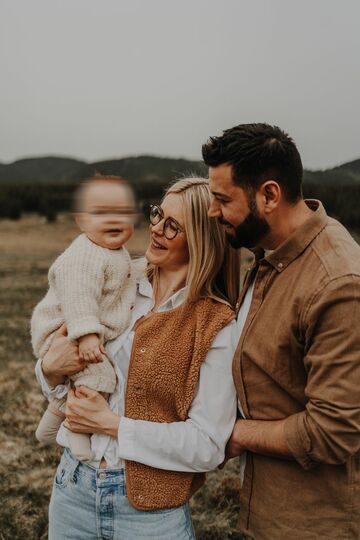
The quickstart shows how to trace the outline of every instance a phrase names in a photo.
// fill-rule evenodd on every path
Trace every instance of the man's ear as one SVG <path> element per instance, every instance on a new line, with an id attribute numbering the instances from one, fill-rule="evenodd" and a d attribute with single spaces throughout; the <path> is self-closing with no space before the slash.
<path id="1" fill-rule="evenodd" d="M 282 194 L 280 185 L 276 181 L 272 180 L 268 180 L 262 184 L 260 188 L 260 191 L 262 199 L 263 209 L 265 213 L 271 213 L 279 206 Z"/>

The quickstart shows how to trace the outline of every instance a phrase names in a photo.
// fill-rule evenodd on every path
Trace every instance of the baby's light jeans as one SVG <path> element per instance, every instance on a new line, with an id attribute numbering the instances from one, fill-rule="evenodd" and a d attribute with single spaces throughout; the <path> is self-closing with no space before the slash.
<path id="1" fill-rule="evenodd" d="M 188 504 L 172 509 L 146 512 L 137 510 L 131 506 L 126 496 L 124 469 L 97 469 L 79 462 L 67 448 L 62 457 L 55 476 L 49 511 L 49 540 L 145 540 L 149 539 L 158 540 L 194 540 L 195 536 Z"/>

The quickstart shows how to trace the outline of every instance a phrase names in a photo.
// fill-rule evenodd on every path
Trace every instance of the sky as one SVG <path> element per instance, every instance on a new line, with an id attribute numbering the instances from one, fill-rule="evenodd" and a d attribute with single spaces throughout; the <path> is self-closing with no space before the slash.
<path id="1" fill-rule="evenodd" d="M 201 159 L 201 146 L 208 137 L 240 123 L 265 122 L 280 126 L 294 138 L 306 167 L 312 169 L 324 168 L 360 158 L 360 1 L 350 0 L 165 0 L 0 0 L 0 162 L 7 163 L 19 158 L 46 155 L 70 156 L 89 161 L 143 154 Z"/>

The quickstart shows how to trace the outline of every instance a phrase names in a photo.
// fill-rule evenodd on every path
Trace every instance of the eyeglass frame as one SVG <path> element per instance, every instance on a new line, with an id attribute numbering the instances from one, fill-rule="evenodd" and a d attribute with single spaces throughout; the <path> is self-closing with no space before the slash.
<path id="1" fill-rule="evenodd" d="M 181 226 L 174 218 L 170 217 L 169 217 L 165 219 L 163 227 L 163 231 L 162 231 L 164 236 L 167 240 L 171 240 L 175 239 L 179 232 L 185 232 L 183 228 Z M 163 219 L 164 221 L 164 214 L 163 210 L 160 205 L 155 204 L 154 205 L 150 205 L 150 209 L 149 218 L 151 225 L 158 225 Z M 172 223 L 176 228 L 175 235 L 170 238 L 167 237 L 165 233 L 165 228 L 167 223 Z M 158 223 L 153 223 L 151 219 L 151 213 L 153 208 L 157 208 L 160 219 L 156 222 Z"/>

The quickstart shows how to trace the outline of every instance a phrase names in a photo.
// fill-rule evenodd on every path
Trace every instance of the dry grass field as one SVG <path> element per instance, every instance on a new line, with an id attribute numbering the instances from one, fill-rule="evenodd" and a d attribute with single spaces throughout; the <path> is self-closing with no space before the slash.
<path id="1" fill-rule="evenodd" d="M 42 446 L 35 441 L 34 432 L 46 404 L 37 385 L 34 374 L 35 361 L 31 350 L 29 332 L 29 321 L 32 309 L 44 294 L 47 286 L 47 272 L 50 264 L 78 233 L 69 216 L 61 215 L 56 223 L 48 224 L 42 217 L 28 216 L 19 221 L 0 221 L 0 443 L 0 540 L 41 540 L 47 538 L 47 509 L 55 467 L 60 455 L 60 448 Z M 213 540 L 240 539 L 236 530 L 239 485 L 237 464 L 234 460 L 223 469 L 209 474 L 207 483 L 191 502 L 198 540 Z M 139 227 L 128 246 L 132 254 L 142 254 L 146 244 L 147 226 Z"/>

